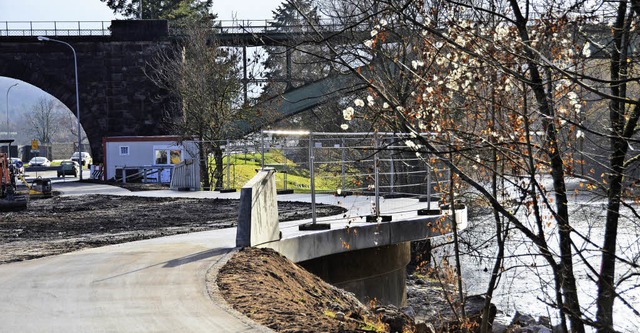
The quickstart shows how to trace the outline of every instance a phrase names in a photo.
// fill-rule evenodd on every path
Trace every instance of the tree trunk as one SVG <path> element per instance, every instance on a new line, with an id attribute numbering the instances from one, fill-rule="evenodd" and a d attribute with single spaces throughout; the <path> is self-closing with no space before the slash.
<path id="1" fill-rule="evenodd" d="M 213 153 L 214 157 L 215 165 L 213 172 L 213 178 L 215 182 L 215 189 L 219 189 L 223 188 L 223 168 L 224 170 L 223 161 L 223 154 L 222 150 L 219 146 L 213 147 Z"/>
<path id="2" fill-rule="evenodd" d="M 200 142 L 198 146 L 200 157 L 199 161 L 200 165 L 200 176 L 202 184 L 202 188 L 205 190 L 211 190 L 211 184 L 209 174 L 208 151 L 204 146 L 204 143 Z"/>

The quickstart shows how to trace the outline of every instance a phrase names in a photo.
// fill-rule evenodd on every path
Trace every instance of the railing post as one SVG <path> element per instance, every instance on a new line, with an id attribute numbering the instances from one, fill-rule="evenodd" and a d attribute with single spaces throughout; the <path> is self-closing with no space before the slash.
<path id="1" fill-rule="evenodd" d="M 341 186 L 341 190 L 344 194 L 345 188 L 345 158 L 346 160 L 345 153 L 345 140 L 343 136 L 341 139 Z"/>
<path id="2" fill-rule="evenodd" d="M 264 170 L 265 166 L 265 161 L 264 163 L 265 157 L 265 148 L 264 131 L 262 128 L 260 132 L 261 136 L 261 169 Z"/>
<path id="3" fill-rule="evenodd" d="M 394 193 L 395 177 L 395 172 L 394 163 L 395 165 L 394 157 L 394 153 L 393 149 L 390 149 L 391 160 L 390 171 L 390 193 L 392 194 Z M 392 141 L 393 143 L 393 138 Z"/>
<path id="4" fill-rule="evenodd" d="M 227 139 L 225 148 L 225 152 L 227 156 L 227 189 L 229 189 L 231 188 L 230 168 L 230 154 L 229 147 L 230 141 L 231 140 Z"/>
<path id="5" fill-rule="evenodd" d="M 431 190 L 432 186 L 431 175 L 432 170 L 428 163 L 427 164 L 427 210 L 430 210 L 431 208 Z"/>
<path id="6" fill-rule="evenodd" d="M 379 151 L 379 143 L 377 134 L 374 134 L 374 180 L 375 192 L 374 190 L 375 196 L 375 207 L 374 212 L 376 217 L 380 217 L 380 209 L 379 186 L 379 155 L 378 157 Z"/>
<path id="7" fill-rule="evenodd" d="M 314 230 L 327 230 L 331 228 L 330 223 L 317 223 L 316 206 L 315 176 L 314 166 L 315 160 L 315 151 L 314 153 L 315 146 L 314 135 L 313 131 L 308 133 L 309 139 L 309 164 L 310 180 L 311 198 L 311 202 L 312 222 L 303 224 L 298 226 L 299 231 Z"/>
<path id="8" fill-rule="evenodd" d="M 314 151 L 314 146 L 315 146 L 313 137 L 313 133 L 309 133 L 309 157 L 310 179 L 311 199 L 312 223 L 315 224 L 316 222 L 316 202 L 315 191 L 314 170 L 314 158 L 315 160 Z"/>
<path id="9" fill-rule="evenodd" d="M 284 179 L 284 183 L 283 187 L 284 191 L 287 191 L 287 176 L 288 172 L 287 167 L 287 159 L 285 151 L 286 151 L 287 142 L 287 138 L 285 136 L 282 151 L 284 161 L 283 162 L 283 169 L 284 173 L 283 177 Z"/>

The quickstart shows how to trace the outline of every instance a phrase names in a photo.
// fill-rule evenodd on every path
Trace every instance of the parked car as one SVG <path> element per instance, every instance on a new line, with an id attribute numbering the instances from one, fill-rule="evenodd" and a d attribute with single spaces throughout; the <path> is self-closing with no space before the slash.
<path id="1" fill-rule="evenodd" d="M 49 167 L 51 163 L 46 157 L 34 157 L 28 162 L 29 166 L 42 166 Z"/>
<path id="2" fill-rule="evenodd" d="M 10 158 L 10 164 L 13 165 L 14 169 L 16 170 L 18 174 L 24 174 L 24 165 L 22 161 L 18 158 Z"/>
<path id="3" fill-rule="evenodd" d="M 81 161 L 78 157 L 78 152 L 74 152 L 70 159 L 70 160 L 74 161 L 80 164 L 82 167 L 87 166 L 93 163 L 92 158 L 88 152 L 81 152 L 81 157 L 82 155 Z"/>
<path id="4" fill-rule="evenodd" d="M 74 177 L 78 177 L 80 171 L 80 167 L 78 163 L 75 161 L 68 160 L 64 160 L 62 161 L 61 161 L 59 170 L 57 172 L 57 177 L 60 177 L 64 175 L 73 175 Z"/>

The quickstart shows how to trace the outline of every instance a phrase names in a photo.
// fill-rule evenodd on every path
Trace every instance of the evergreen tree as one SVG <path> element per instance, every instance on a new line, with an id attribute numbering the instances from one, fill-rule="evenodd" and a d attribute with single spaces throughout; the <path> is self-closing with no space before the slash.
<path id="1" fill-rule="evenodd" d="M 127 18 L 156 19 L 163 19 L 171 21 L 209 21 L 215 18 L 215 15 L 210 12 L 213 0 L 118 0 L 100 0 L 115 12 L 120 14 Z"/>

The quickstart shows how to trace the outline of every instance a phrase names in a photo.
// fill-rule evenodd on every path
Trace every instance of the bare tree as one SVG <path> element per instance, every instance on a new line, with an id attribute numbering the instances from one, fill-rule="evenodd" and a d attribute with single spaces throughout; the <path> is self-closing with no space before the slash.
<path id="1" fill-rule="evenodd" d="M 185 30 L 185 37 L 178 41 L 178 46 L 166 50 L 149 65 L 154 69 L 148 72 L 151 79 L 159 86 L 166 89 L 176 97 L 175 109 L 167 114 L 167 119 L 175 132 L 186 138 L 195 138 L 199 140 L 199 151 L 204 188 L 210 188 L 212 179 L 216 187 L 222 187 L 223 171 L 221 140 L 232 138 L 240 134 L 236 126 L 238 121 L 243 119 L 243 111 L 240 106 L 241 86 L 239 77 L 238 56 L 233 49 L 226 49 L 218 46 L 215 39 L 214 28 L 200 25 L 193 25 Z M 215 165 L 212 170 L 208 159 L 209 153 L 213 155 Z M 181 115 L 176 116 L 175 110 Z"/>
<path id="2" fill-rule="evenodd" d="M 31 135 L 32 139 L 36 139 L 43 143 L 51 143 L 52 139 L 57 133 L 61 131 L 60 123 L 64 111 L 58 101 L 53 99 L 43 97 L 38 100 L 23 117 L 22 125 L 25 126 L 25 131 Z"/>
<path id="3" fill-rule="evenodd" d="M 521 3 L 516 1 L 380 1 L 348 2 L 352 24 L 344 26 L 343 34 L 352 34 L 364 25 L 369 35 L 356 43 L 333 48 L 337 64 L 368 84 L 372 103 L 358 103 L 344 120 L 365 117 L 400 131 L 414 133 L 411 146 L 421 156 L 436 156 L 454 172 L 458 180 L 465 183 L 482 196 L 495 211 L 496 236 L 501 239 L 512 226 L 535 247 L 530 258 L 542 257 L 553 277 L 549 295 L 542 290 L 539 298 L 558 310 L 562 331 L 584 332 L 586 324 L 602 332 L 614 332 L 613 311 L 614 299 L 638 316 L 637 308 L 624 295 L 625 288 L 634 288 L 640 255 L 629 247 L 622 249 L 618 242 L 622 207 L 632 217 L 625 222 L 637 226 L 637 164 L 640 159 L 632 149 L 637 142 L 637 126 L 640 115 L 635 54 L 632 50 L 640 4 L 636 1 L 606 2 L 578 2 L 550 1 Z M 584 189 L 596 190 L 607 199 L 606 218 L 600 224 L 604 231 L 603 240 L 593 240 L 581 228 L 570 210 L 567 183 L 576 179 Z M 598 292 L 593 307 L 581 302 L 576 275 L 576 264 Z M 583 144 L 586 139 L 611 151 L 609 159 L 592 156 Z M 497 254 L 494 275 L 501 269 L 503 254 Z M 594 267 L 592 253 L 599 253 L 600 268 Z M 390 89 L 390 82 L 405 84 L 399 89 Z M 604 127 L 599 124 L 603 116 L 608 120 Z M 419 134 L 429 132 L 429 138 Z"/>

